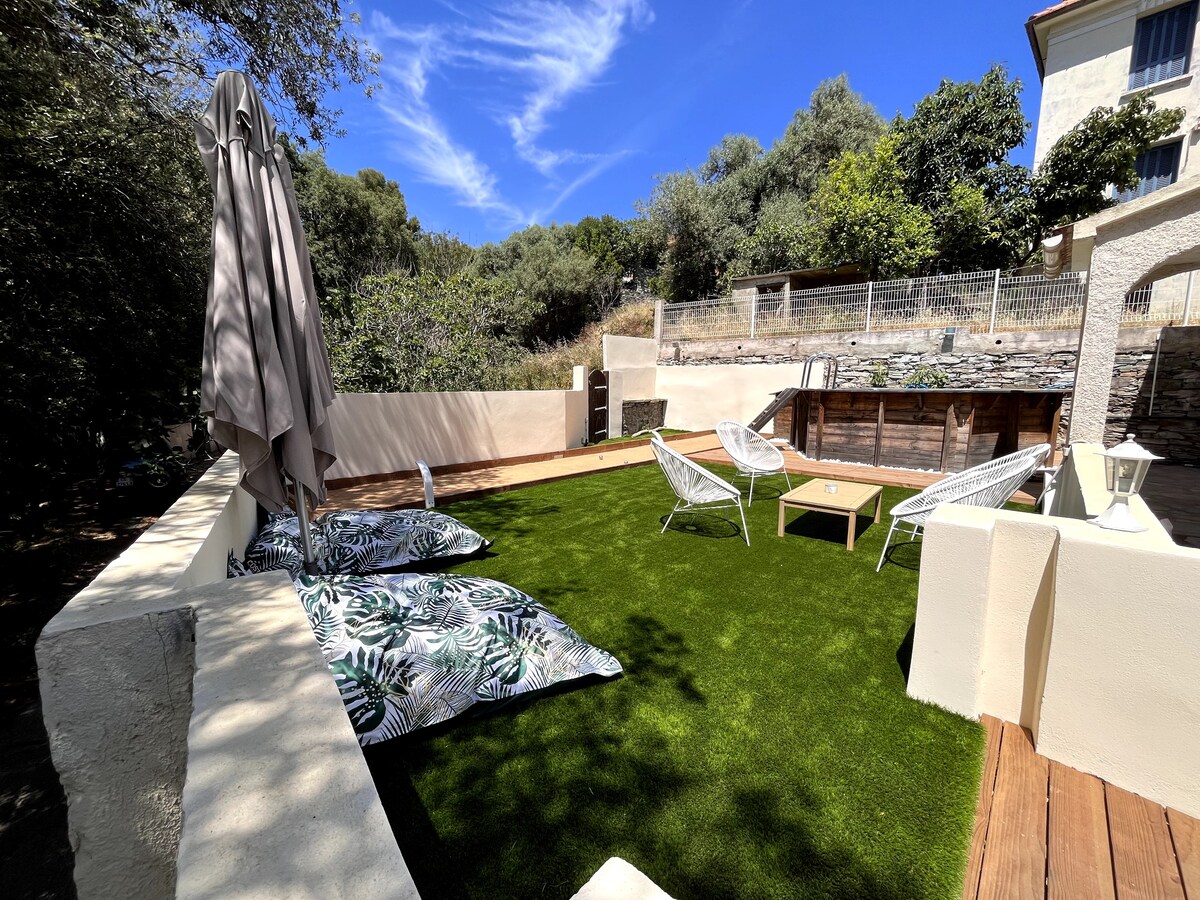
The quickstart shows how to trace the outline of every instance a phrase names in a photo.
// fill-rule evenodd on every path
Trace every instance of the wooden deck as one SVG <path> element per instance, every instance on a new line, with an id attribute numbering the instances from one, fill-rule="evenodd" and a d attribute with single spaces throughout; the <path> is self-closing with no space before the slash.
<path id="1" fill-rule="evenodd" d="M 433 469 L 435 496 L 439 503 L 472 498 L 591 473 L 653 463 L 654 457 L 647 441 L 597 445 L 583 452 L 573 451 L 556 457 L 527 462 L 496 460 L 469 467 L 459 466 Z M 396 509 L 423 505 L 422 479 L 413 474 L 391 480 L 332 488 L 322 510 L 359 509 Z M 671 447 L 690 457 L 721 446 L 714 432 L 705 432 L 694 435 L 674 436 L 668 439 Z"/>
<path id="2" fill-rule="evenodd" d="M 1080 898 L 1103 900 L 1200 900 L 1200 821 L 1162 806 L 1036 754 L 1027 729 L 986 716 L 982 718 L 988 733 L 986 757 L 963 893 L 964 900 L 1074 900 Z"/>
<path id="3" fill-rule="evenodd" d="M 470 466 L 454 466 L 433 470 L 436 496 L 439 502 L 466 499 L 591 473 L 653 463 L 653 456 L 646 440 L 624 444 L 608 444 L 534 461 L 495 460 Z M 792 451 L 784 450 L 785 463 L 789 473 L 920 490 L 945 476 L 940 473 L 809 460 Z M 322 510 L 358 509 L 393 509 L 418 506 L 423 502 L 422 484 L 415 472 L 387 480 L 333 487 Z M 733 465 L 713 432 L 668 438 L 671 447 L 697 461 Z M 1013 496 L 1016 502 L 1033 504 L 1036 495 L 1023 491 Z"/>

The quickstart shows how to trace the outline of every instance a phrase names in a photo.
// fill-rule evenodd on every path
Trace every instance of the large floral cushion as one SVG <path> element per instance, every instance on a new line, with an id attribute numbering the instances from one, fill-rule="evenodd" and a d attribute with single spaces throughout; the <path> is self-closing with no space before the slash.
<path id="1" fill-rule="evenodd" d="M 323 514 L 312 523 L 310 533 L 319 567 L 326 574 L 362 574 L 442 557 L 470 555 L 487 548 L 491 543 L 458 520 L 433 510 L 399 510 L 395 511 L 340 511 Z M 303 573 L 303 554 L 298 518 L 292 511 L 271 514 L 247 549 L 242 562 L 251 573 L 286 569 L 294 579 Z"/>
<path id="2" fill-rule="evenodd" d="M 546 608 L 516 588 L 488 579 L 448 574 L 399 574 L 367 576 L 301 577 L 294 580 L 311 625 L 329 665 L 360 743 L 365 746 L 448 720 L 477 704 L 500 701 L 587 675 L 613 676 L 623 669 L 611 654 L 587 642 Z"/>

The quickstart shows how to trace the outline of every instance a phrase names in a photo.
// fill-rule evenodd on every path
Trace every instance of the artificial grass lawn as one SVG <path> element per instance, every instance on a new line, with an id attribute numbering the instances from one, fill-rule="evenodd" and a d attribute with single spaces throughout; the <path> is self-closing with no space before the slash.
<path id="1" fill-rule="evenodd" d="M 901 546 L 880 575 L 873 570 L 887 530 L 886 510 L 911 491 L 885 490 L 883 523 L 861 515 L 855 552 L 844 549 L 845 518 L 793 513 L 786 537 L 776 538 L 776 478 L 757 483 L 748 516 L 752 547 L 722 518 L 683 514 L 660 536 L 661 523 L 675 500 L 657 467 L 646 466 L 542 485 L 443 508 L 496 542 L 491 556 L 451 567 L 453 571 L 499 579 L 539 599 L 587 639 L 615 654 L 626 669 L 622 676 L 367 748 L 366 753 L 407 863 L 424 898 L 568 898 L 612 855 L 624 857 L 679 899 L 825 897 L 958 898 L 982 764 L 984 734 L 981 726 L 906 697 L 904 668 L 915 614 L 918 544 Z"/>

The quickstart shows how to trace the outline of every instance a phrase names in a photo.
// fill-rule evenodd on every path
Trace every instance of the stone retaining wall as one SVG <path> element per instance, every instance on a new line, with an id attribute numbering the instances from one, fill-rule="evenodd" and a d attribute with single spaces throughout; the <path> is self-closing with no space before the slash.
<path id="1" fill-rule="evenodd" d="M 867 386 L 877 363 L 882 362 L 888 371 L 888 386 L 901 386 L 919 364 L 935 366 L 950 375 L 949 388 L 990 388 L 1070 386 L 1074 380 L 1078 332 L 956 334 L 948 350 L 943 330 L 924 331 L 814 336 L 773 340 L 684 342 L 663 345 L 658 366 L 733 364 L 794 364 L 817 352 L 830 352 L 838 359 L 837 387 Z M 1114 367 L 1106 441 L 1113 442 L 1132 429 L 1146 447 L 1177 462 L 1200 463 L 1200 328 L 1161 328 L 1163 338 L 1156 385 L 1152 371 L 1158 328 L 1123 329 Z M 1059 441 L 1065 442 L 1070 413 L 1070 396 L 1064 402 Z M 1152 383 L 1155 387 L 1153 416 L 1148 408 Z"/>

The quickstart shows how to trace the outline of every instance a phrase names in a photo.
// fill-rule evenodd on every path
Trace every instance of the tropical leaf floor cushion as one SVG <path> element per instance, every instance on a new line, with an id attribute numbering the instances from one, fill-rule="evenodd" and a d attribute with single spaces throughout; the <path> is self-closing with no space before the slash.
<path id="1" fill-rule="evenodd" d="M 436 558 L 473 554 L 490 546 L 490 542 L 458 520 L 439 512 L 421 509 L 389 511 L 337 511 L 324 514 L 315 520 L 310 531 L 315 553 L 323 572 L 330 574 L 363 574 Z M 256 572 L 285 569 L 295 578 L 303 573 L 303 556 L 298 519 L 292 511 L 268 515 L 268 520 L 246 550 L 243 563 L 246 570 Z"/>
<path id="2" fill-rule="evenodd" d="M 623 668 L 611 654 L 587 642 L 550 611 L 520 590 L 490 579 L 447 574 L 396 574 L 392 575 L 296 577 L 295 584 L 361 744 L 365 746 L 451 719 L 476 704 L 500 701 L 588 675 L 616 676 Z"/>

